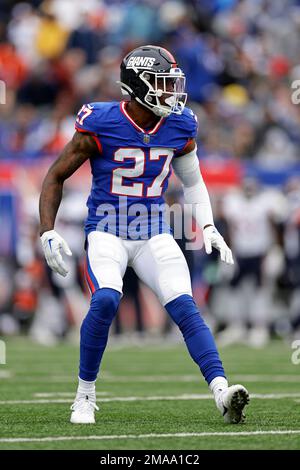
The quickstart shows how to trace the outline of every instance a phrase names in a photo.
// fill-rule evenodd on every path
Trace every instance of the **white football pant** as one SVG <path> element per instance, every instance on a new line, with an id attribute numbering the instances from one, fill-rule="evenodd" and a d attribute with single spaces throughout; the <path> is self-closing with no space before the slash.
<path id="1" fill-rule="evenodd" d="M 108 233 L 97 231 L 93 231 L 88 234 L 86 277 L 92 294 L 97 288 L 113 288 L 122 294 L 123 278 L 127 266 L 131 266 L 142 281 L 155 292 L 163 306 L 183 294 L 192 295 L 190 273 L 183 253 L 172 236 L 166 233 L 155 236 L 148 240 L 125 240 Z"/>

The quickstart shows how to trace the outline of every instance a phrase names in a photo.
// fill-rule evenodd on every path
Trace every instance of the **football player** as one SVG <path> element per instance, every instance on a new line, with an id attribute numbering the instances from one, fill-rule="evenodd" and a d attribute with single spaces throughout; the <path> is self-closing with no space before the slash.
<path id="1" fill-rule="evenodd" d="M 182 182 L 186 203 L 192 204 L 196 210 L 196 220 L 202 229 L 206 252 L 210 254 L 213 248 L 219 250 L 222 261 L 233 264 L 231 251 L 215 227 L 208 193 L 200 171 L 196 150 L 197 121 L 192 111 L 186 107 L 185 76 L 171 53 L 162 47 L 144 46 L 131 51 L 121 62 L 121 90 L 132 98 L 128 101 L 114 102 L 96 102 L 82 106 L 76 121 L 76 133 L 49 170 L 44 180 L 40 198 L 41 240 L 48 265 L 59 274 L 66 277 L 68 270 L 61 254 L 72 255 L 67 243 L 54 229 L 55 219 L 62 197 L 63 183 L 87 160 L 91 161 L 92 187 L 87 203 L 88 215 L 85 225 L 86 239 L 86 279 L 91 292 L 90 308 L 81 326 L 79 378 L 78 388 L 71 416 L 71 423 L 94 423 L 96 406 L 95 383 L 108 337 L 110 325 L 117 311 L 122 291 L 122 281 L 127 265 L 131 266 L 142 281 L 154 291 L 170 316 L 180 328 L 190 355 L 199 367 L 213 394 L 218 408 L 228 423 L 241 423 L 244 418 L 243 409 L 250 399 L 247 390 L 241 385 L 229 386 L 212 334 L 204 322 L 193 299 L 190 276 L 186 261 L 164 218 L 163 201 L 171 166 Z"/>

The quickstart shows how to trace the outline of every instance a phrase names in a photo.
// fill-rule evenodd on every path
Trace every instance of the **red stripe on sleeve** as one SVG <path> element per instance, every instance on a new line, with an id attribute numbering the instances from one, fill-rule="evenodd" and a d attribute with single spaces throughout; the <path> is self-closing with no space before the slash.
<path id="1" fill-rule="evenodd" d="M 92 136 L 92 137 L 95 141 L 97 145 L 99 152 L 102 153 L 103 149 L 99 138 L 97 137 L 95 133 L 82 129 L 76 126 L 76 124 L 75 123 L 75 128 L 78 132 L 87 134 L 88 135 Z"/>
<path id="2" fill-rule="evenodd" d="M 103 149 L 99 138 L 97 136 L 93 135 L 92 136 L 97 145 L 99 152 L 102 153 Z"/>
<path id="3" fill-rule="evenodd" d="M 90 131 L 83 129 L 79 128 L 75 123 L 75 129 L 79 132 L 88 134 L 93 135 L 94 135 L 94 133 Z"/>

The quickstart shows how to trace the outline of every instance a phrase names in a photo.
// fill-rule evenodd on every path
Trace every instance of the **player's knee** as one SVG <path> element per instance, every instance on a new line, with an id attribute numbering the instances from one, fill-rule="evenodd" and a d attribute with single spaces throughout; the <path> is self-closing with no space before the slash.
<path id="1" fill-rule="evenodd" d="M 179 296 L 175 299 L 165 305 L 167 311 L 171 317 L 177 324 L 181 323 L 184 319 L 189 317 L 195 314 L 199 314 L 198 308 L 196 305 L 192 296 L 184 294 Z"/>
<path id="2" fill-rule="evenodd" d="M 90 310 L 94 316 L 105 321 L 111 321 L 115 315 L 118 308 L 119 303 L 121 294 L 117 291 L 113 289 L 109 288 L 103 288 L 95 291 L 92 297 L 91 301 Z"/>
<path id="3" fill-rule="evenodd" d="M 201 316 L 200 312 L 192 296 L 188 295 L 182 295 L 165 305 L 166 310 L 174 321 L 179 327 L 183 333 L 185 337 L 189 337 L 193 335 L 195 331 L 207 327 Z"/>
<path id="4" fill-rule="evenodd" d="M 164 306 L 174 299 L 176 300 L 184 295 L 190 298 L 192 294 L 189 273 L 184 273 L 181 275 L 175 272 L 173 278 L 171 272 L 163 272 L 158 278 L 160 300 Z"/>

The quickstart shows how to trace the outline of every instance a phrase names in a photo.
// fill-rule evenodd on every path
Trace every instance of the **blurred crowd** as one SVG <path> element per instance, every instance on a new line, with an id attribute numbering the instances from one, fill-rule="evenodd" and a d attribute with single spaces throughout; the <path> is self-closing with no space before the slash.
<path id="1" fill-rule="evenodd" d="M 199 149 L 202 155 L 218 154 L 224 157 L 251 158 L 274 165 L 298 161 L 300 108 L 291 103 L 291 83 L 300 76 L 300 66 L 298 60 L 300 45 L 300 0 L 166 0 L 84 0 L 34 0 L 29 3 L 6 0 L 0 4 L 0 78 L 7 84 L 7 105 L 0 108 L 0 158 L 37 158 L 57 152 L 73 133 L 74 113 L 87 101 L 115 100 L 121 98 L 117 83 L 120 62 L 125 53 L 138 45 L 148 43 L 161 44 L 171 50 L 186 73 L 190 104 L 200 118 Z"/>
<path id="2" fill-rule="evenodd" d="M 82 223 L 85 215 L 86 188 L 73 186 L 66 191 L 58 228 L 67 239 L 75 256 L 70 260 L 71 273 L 65 281 L 50 273 L 43 264 L 38 237 L 37 201 L 40 181 L 28 182 L 20 167 L 34 163 L 41 168 L 49 165 L 73 134 L 75 115 L 84 102 L 122 99 L 118 85 L 120 61 L 128 51 L 142 44 L 159 44 L 172 51 L 186 74 L 189 103 L 199 119 L 198 154 L 203 161 L 239 161 L 247 173 L 248 163 L 279 171 L 300 163 L 299 146 L 300 105 L 291 103 L 292 82 L 300 78 L 299 52 L 300 48 L 300 0 L 84 0 L 35 0 L 28 2 L 1 0 L 0 5 L 0 79 L 6 84 L 6 104 L 0 106 L 0 209 L 2 228 L 0 251 L 0 332 L 7 334 L 28 331 L 41 342 L 51 343 L 77 329 L 87 309 L 88 297 L 84 280 Z M 206 258 L 203 252 L 187 252 L 197 300 L 223 345 L 236 341 L 247 341 L 254 346 L 263 345 L 271 335 L 292 335 L 300 326 L 300 180 L 295 176 L 270 189 L 251 177 L 244 178 L 240 186 L 228 190 L 214 188 L 212 196 L 217 222 L 233 249 L 237 261 L 232 271 L 222 268 L 216 258 Z M 130 270 L 125 281 L 125 290 L 128 294 L 122 305 L 119 320 L 114 326 L 115 333 L 136 328 L 140 333 L 151 330 L 172 334 L 172 328 L 150 292 L 138 283 Z M 181 194 L 174 182 L 169 198 L 180 202 Z M 19 165 L 17 184 L 14 176 L 16 171 L 4 165 Z"/>

